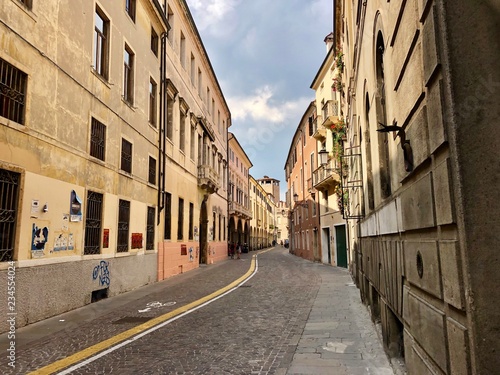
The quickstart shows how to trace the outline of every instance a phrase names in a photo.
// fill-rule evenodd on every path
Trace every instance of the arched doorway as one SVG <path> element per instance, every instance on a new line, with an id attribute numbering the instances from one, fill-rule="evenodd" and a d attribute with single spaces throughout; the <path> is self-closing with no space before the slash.
<path id="1" fill-rule="evenodd" d="M 207 201 L 208 197 L 206 194 L 201 204 L 200 213 L 200 219 L 199 228 L 200 226 L 199 245 L 200 250 L 199 255 L 199 264 L 208 264 L 207 250 L 208 252 L 208 237 L 207 239 L 208 231 L 208 218 Z"/>

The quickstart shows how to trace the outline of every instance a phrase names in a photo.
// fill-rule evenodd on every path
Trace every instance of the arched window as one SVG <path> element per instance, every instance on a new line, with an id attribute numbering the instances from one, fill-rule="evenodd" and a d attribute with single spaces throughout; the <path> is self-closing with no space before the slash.
<path id="1" fill-rule="evenodd" d="M 377 81 L 376 104 L 376 117 L 378 123 L 387 124 L 385 87 L 384 68 L 384 58 L 385 46 L 383 36 L 380 30 L 377 35 L 376 46 L 376 75 Z M 378 150 L 379 162 L 381 195 L 383 199 L 389 197 L 391 193 L 390 171 L 389 160 L 388 133 L 378 132 Z"/>
<path id="2" fill-rule="evenodd" d="M 366 125 L 364 134 L 365 146 L 366 161 L 367 177 L 367 190 L 368 206 L 369 210 L 374 210 L 374 193 L 373 178 L 372 159 L 371 155 L 370 134 L 369 113 L 370 109 L 370 105 L 368 93 L 366 93 L 365 102 L 365 123 Z M 364 136 L 360 129 L 360 137 Z"/>

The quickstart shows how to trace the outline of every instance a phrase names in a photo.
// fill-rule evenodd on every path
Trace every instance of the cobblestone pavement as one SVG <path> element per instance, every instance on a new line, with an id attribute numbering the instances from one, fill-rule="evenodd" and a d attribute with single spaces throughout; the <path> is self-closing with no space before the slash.
<path id="1" fill-rule="evenodd" d="M 288 254 L 286 249 L 279 248 L 258 255 L 258 272 L 248 281 L 234 291 L 194 311 L 143 337 L 73 370 L 72 374 L 275 374 L 279 375 L 292 374 L 393 374 L 366 309 L 359 300 L 359 291 L 351 282 L 347 271 L 307 261 Z M 30 340 L 30 327 L 18 330 L 19 341 L 15 371 L 10 370 L 5 359 L 0 357 L 0 374 L 26 374 L 138 325 L 146 319 L 164 314 L 216 291 L 243 275 L 249 269 L 251 256 L 256 253 L 242 254 L 242 260 L 231 260 L 199 269 L 141 289 L 134 294 L 138 298 L 118 296 L 84 307 L 78 316 L 68 315 L 68 325 L 63 329 L 50 334 L 42 334 L 35 340 Z M 145 311 L 147 304 L 153 301 L 162 304 Z M 38 332 L 47 324 L 42 322 L 38 324 Z M 84 314 L 85 309 L 94 309 L 91 314 Z"/>

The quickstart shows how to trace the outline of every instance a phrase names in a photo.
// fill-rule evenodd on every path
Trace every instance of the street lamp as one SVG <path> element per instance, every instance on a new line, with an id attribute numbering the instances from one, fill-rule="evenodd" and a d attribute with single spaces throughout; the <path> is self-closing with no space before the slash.
<path id="1" fill-rule="evenodd" d="M 308 203 L 307 202 L 303 203 L 299 203 L 298 199 L 298 195 L 296 192 L 293 196 L 294 200 L 294 203 L 299 206 L 307 207 L 308 205 Z"/>
<path id="2" fill-rule="evenodd" d="M 318 152 L 318 153 L 320 160 L 320 164 L 326 172 L 336 171 L 336 169 L 334 168 L 329 168 L 327 167 L 328 161 L 328 152 L 323 148 L 322 150 Z"/>

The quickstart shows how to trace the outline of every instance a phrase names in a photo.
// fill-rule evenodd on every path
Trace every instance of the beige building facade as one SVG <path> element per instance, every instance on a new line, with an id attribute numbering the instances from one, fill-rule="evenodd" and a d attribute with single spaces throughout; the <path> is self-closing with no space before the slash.
<path id="1" fill-rule="evenodd" d="M 164 141 L 160 146 L 160 175 L 165 176 L 165 183 L 159 186 L 159 198 L 160 221 L 159 227 L 163 229 L 159 247 L 158 268 L 158 280 L 196 268 L 201 264 L 210 264 L 227 258 L 228 223 L 227 190 L 228 167 L 227 150 L 227 130 L 231 123 L 230 112 L 193 19 L 184 0 L 168 1 L 166 13 L 170 29 L 165 41 L 166 61 L 166 102 L 164 110 L 167 119 L 163 128 Z"/>
<path id="2" fill-rule="evenodd" d="M 258 181 L 250 175 L 249 177 L 250 199 L 250 206 L 252 210 L 252 218 L 250 224 L 250 250 L 257 250 L 271 246 L 275 236 L 276 216 L 276 206 L 271 195 L 269 195 Z"/>
<path id="3" fill-rule="evenodd" d="M 2 196 L 0 203 L 0 227 L 0 277 L 5 281 L 10 266 L 16 268 L 16 326 L 22 326 L 136 288 L 197 267 L 201 263 L 209 264 L 226 258 L 227 226 L 227 128 L 231 125 L 230 113 L 191 15 L 185 1 L 136 0 L 118 3 L 110 0 L 94 1 L 51 2 L 7 0 L 0 4 L 0 26 L 2 38 L 0 44 L 0 189 Z M 0 297 L 7 301 L 6 289 L 0 292 Z M 0 331 L 7 329 L 6 322 L 1 322 Z M 7 306 L 2 304 L 0 310 L 5 315 Z"/>
<path id="4" fill-rule="evenodd" d="M 318 196 L 320 223 L 319 234 L 321 245 L 321 262 L 346 268 L 349 263 L 346 236 L 346 224 L 344 216 L 344 201 L 340 186 L 340 176 L 342 172 L 343 139 L 345 134 L 345 122 L 342 110 L 343 98 L 342 66 L 338 61 L 342 58 L 336 53 L 334 48 L 335 40 L 334 35 L 330 34 L 325 39 L 327 53 L 310 87 L 315 91 L 316 114 L 313 120 L 313 137 L 317 140 L 318 163 L 312 174 L 312 188 L 316 191 Z"/>
<path id="5" fill-rule="evenodd" d="M 75 1 L 70 4 L 55 2 L 44 4 L 38 1 L 23 2 L 10 0 L 1 2 L 0 13 L 2 41 L 0 47 L 1 104 L 0 115 L 0 180 L 2 195 L 2 218 L 7 212 L 9 219 L 0 224 L 1 241 L 0 268 L 4 280 L 9 263 L 16 266 L 16 326 L 22 326 L 155 281 L 159 235 L 156 226 L 158 177 L 155 166 L 158 158 L 158 112 L 149 107 L 158 101 L 158 90 L 151 90 L 151 82 L 160 83 L 159 36 L 168 29 L 167 21 L 162 9 L 150 1 L 136 1 L 134 9 L 113 5 L 109 1 L 97 2 Z M 6 303 L 0 309 L 5 316 Z M 6 328 L 3 321 L 0 325 L 2 332 Z"/>
<path id="6" fill-rule="evenodd" d="M 499 9 L 495 2 L 445 1 L 374 1 L 365 2 L 337 1 L 335 11 L 335 33 L 338 43 L 335 53 L 344 55 L 344 71 L 341 76 L 345 101 L 342 106 L 346 118 L 347 134 L 344 150 L 348 173 L 342 183 L 343 191 L 348 197 L 349 240 L 351 252 L 350 268 L 364 300 L 370 307 L 373 319 L 381 324 L 384 343 L 390 356 L 404 358 L 409 374 L 496 374 L 500 365 L 498 291 L 498 258 L 494 251 L 500 242 L 497 217 L 500 210 L 496 181 L 500 175 L 499 134 L 498 130 L 500 82 Z"/>
<path id="7" fill-rule="evenodd" d="M 228 185 L 229 189 L 229 243 L 237 245 L 246 245 L 250 246 L 250 223 L 252 215 L 249 192 L 249 170 L 253 165 L 233 133 L 228 133 L 229 145 L 229 181 Z"/>

